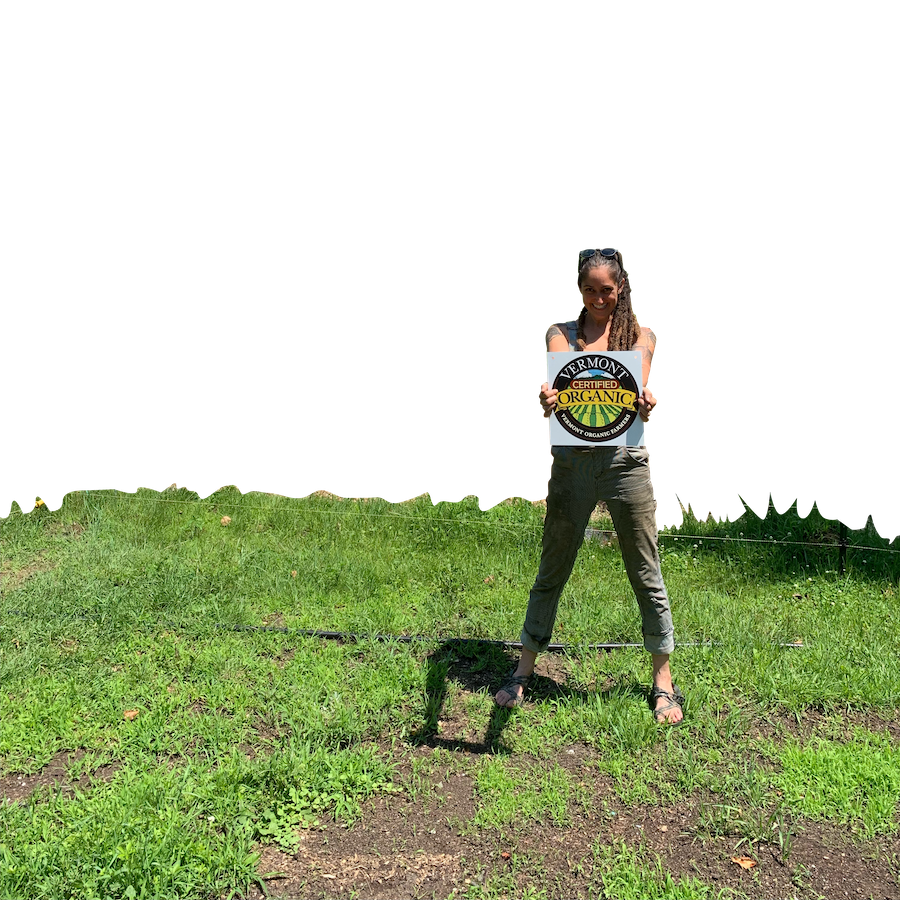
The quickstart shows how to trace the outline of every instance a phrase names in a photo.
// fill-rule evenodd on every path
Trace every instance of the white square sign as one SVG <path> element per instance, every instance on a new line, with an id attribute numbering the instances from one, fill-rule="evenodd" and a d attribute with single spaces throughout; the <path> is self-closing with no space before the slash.
<path id="1" fill-rule="evenodd" d="M 577 446 L 593 446 L 614 445 L 643 446 L 645 429 L 637 411 L 636 401 L 642 391 L 642 361 L 640 351 L 567 351 L 548 354 L 548 384 L 559 391 L 556 407 L 550 417 L 550 445 Z"/>

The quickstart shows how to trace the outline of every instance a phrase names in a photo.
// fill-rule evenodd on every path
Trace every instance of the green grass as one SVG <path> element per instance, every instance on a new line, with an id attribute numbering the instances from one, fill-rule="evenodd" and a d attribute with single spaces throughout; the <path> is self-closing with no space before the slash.
<path id="1" fill-rule="evenodd" d="M 782 768 L 775 781 L 785 796 L 785 803 L 804 816 L 847 824 L 866 835 L 895 832 L 897 828 L 896 811 L 900 795 L 900 748 L 895 747 L 886 733 L 880 735 L 856 728 L 852 739 L 844 743 L 818 738 L 805 744 L 790 740 L 776 752 Z"/>
<path id="2" fill-rule="evenodd" d="M 546 768 L 526 765 L 519 759 L 511 763 L 496 758 L 485 760 L 478 770 L 476 777 L 476 789 L 480 804 L 472 822 L 473 827 L 516 828 L 531 820 L 558 826 L 567 825 L 569 800 L 573 790 L 570 777 L 565 770 L 556 765 Z"/>
<path id="3" fill-rule="evenodd" d="M 436 767 L 460 768 L 451 742 L 423 762 L 414 752 L 450 716 L 471 742 L 490 738 L 493 751 L 465 765 L 474 782 L 474 818 L 460 826 L 514 839 L 524 826 L 564 830 L 584 811 L 585 788 L 553 760 L 574 744 L 590 748 L 593 770 L 622 805 L 693 803 L 700 809 L 698 834 L 729 837 L 737 847 L 774 846 L 787 861 L 793 835 L 804 821 L 832 821 L 860 840 L 896 831 L 898 750 L 876 724 L 797 735 L 790 726 L 812 709 L 834 723 L 847 714 L 892 719 L 900 707 L 898 555 L 851 549 L 846 574 L 837 575 L 837 550 L 711 540 L 714 536 L 831 540 L 837 524 L 789 514 L 716 525 L 691 520 L 659 541 L 679 642 L 672 669 L 688 698 L 684 727 L 658 728 L 645 705 L 650 666 L 642 650 L 597 655 L 590 642 L 640 642 L 638 613 L 616 548 L 586 543 L 562 601 L 555 639 L 571 645 L 559 662 L 567 678 L 553 690 L 538 685 L 532 700 L 513 714 L 498 714 L 479 676 L 498 683 L 512 655 L 475 639 L 517 639 L 539 556 L 542 509 L 518 500 L 482 513 L 473 498 L 454 504 L 364 502 L 320 497 L 295 500 L 227 488 L 203 501 L 186 491 L 70 494 L 59 511 L 14 512 L 0 524 L 0 774 L 37 772 L 64 751 L 80 751 L 69 767 L 70 788 L 42 789 L 25 802 L 0 805 L 0 896 L 69 897 L 142 896 L 209 897 L 245 892 L 254 879 L 261 845 L 295 849 L 302 829 L 354 823 L 374 795 L 403 789 L 415 802 L 441 805 L 426 776 Z M 715 897 L 698 881 L 675 882 L 649 857 L 597 846 L 591 896 Z M 553 886 L 534 880 L 535 862 L 519 854 L 508 872 L 468 885 L 468 896 L 553 895 Z M 301 635 L 303 629 L 351 632 L 368 637 L 344 643 Z M 849 535 L 854 544 L 878 545 L 871 529 Z M 374 640 L 375 635 L 422 636 L 410 642 Z"/>
<path id="4" fill-rule="evenodd" d="M 600 900 L 709 900 L 722 896 L 724 892 L 716 891 L 694 878 L 676 879 L 666 872 L 657 859 L 652 862 L 644 861 L 632 850 L 623 844 L 616 846 L 594 844 L 595 875 L 591 882 L 597 892 L 592 894 Z"/>

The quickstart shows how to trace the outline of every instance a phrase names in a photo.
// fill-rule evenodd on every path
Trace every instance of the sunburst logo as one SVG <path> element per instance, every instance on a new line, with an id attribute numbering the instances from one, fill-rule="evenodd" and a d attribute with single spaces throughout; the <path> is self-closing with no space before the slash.
<path id="1" fill-rule="evenodd" d="M 555 414 L 557 420 L 567 432 L 581 440 L 598 443 L 608 441 L 626 431 L 638 417 L 636 402 L 639 392 L 636 380 L 627 367 L 609 355 L 588 353 L 574 358 L 560 370 L 552 385 L 558 392 Z"/>

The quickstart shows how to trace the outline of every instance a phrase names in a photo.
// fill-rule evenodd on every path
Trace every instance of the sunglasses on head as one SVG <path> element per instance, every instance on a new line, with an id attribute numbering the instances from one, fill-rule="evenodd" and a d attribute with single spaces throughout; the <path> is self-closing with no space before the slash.
<path id="1" fill-rule="evenodd" d="M 599 254 L 604 257 L 610 259 L 615 259 L 617 255 L 617 250 L 610 248 L 603 249 L 587 249 L 580 251 L 578 266 L 580 272 L 582 266 L 588 259 L 592 258 L 595 254 Z"/>

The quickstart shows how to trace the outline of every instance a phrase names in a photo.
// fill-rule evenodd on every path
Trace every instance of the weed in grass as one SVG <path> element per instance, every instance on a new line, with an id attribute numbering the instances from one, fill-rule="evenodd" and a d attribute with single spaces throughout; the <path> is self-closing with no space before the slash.
<path id="1" fill-rule="evenodd" d="M 447 751 L 437 748 L 434 753 L 424 756 L 413 756 L 410 760 L 410 771 L 403 784 L 403 788 L 411 800 L 421 805 L 428 813 L 436 803 L 439 807 L 446 799 L 445 786 L 458 764 Z"/>
<path id="2" fill-rule="evenodd" d="M 255 867 L 258 856 L 252 850 L 249 832 L 238 827 L 222 831 L 219 824 L 205 815 L 191 788 L 192 779 L 181 773 L 156 769 L 138 774 L 125 772 L 114 783 L 68 799 L 51 793 L 33 797 L 27 805 L 2 808 L 4 840 L 0 847 L 0 897 L 85 898 L 124 896 L 188 898 L 218 893 L 231 886 L 247 886 L 256 879 Z"/>
<path id="3" fill-rule="evenodd" d="M 289 742 L 276 753 L 249 768 L 242 781 L 257 797 L 258 817 L 253 824 L 254 832 L 261 840 L 272 840 L 287 849 L 295 849 L 298 839 L 298 828 L 319 826 L 319 818 L 328 812 L 335 820 L 350 823 L 359 816 L 361 801 L 378 792 L 395 790 L 390 768 L 374 750 L 363 748 L 357 750 L 313 748 L 310 743 Z"/>
<path id="4" fill-rule="evenodd" d="M 658 739 L 658 733 L 653 720 L 643 708 L 635 709 L 635 703 L 616 698 L 618 702 L 611 702 L 604 707 L 609 730 L 608 742 L 618 749 L 625 751 L 635 751 L 651 745 Z"/>
<path id="5" fill-rule="evenodd" d="M 811 873 L 809 868 L 803 864 L 798 864 L 793 870 L 791 874 L 791 883 L 797 888 L 802 890 L 808 887 L 811 880 Z"/>
<path id="6" fill-rule="evenodd" d="M 698 819 L 697 828 L 700 833 L 712 837 L 730 836 L 738 831 L 742 811 L 741 808 L 730 804 L 701 801 L 698 807 Z"/>
<path id="7" fill-rule="evenodd" d="M 683 738 L 679 740 L 667 740 L 661 758 L 663 766 L 662 776 L 657 782 L 656 787 L 662 799 L 671 802 L 704 789 L 709 784 L 711 768 L 721 762 L 721 755 L 718 750 L 700 747 L 697 741 Z"/>
<path id="8" fill-rule="evenodd" d="M 721 799 L 717 801 L 701 800 L 698 806 L 698 831 L 709 836 L 736 837 L 735 850 L 745 845 L 750 852 L 763 843 L 778 848 L 781 861 L 785 864 L 791 855 L 794 834 L 791 811 L 785 797 L 772 787 L 772 776 L 753 759 L 745 760 L 741 766 L 730 766 L 724 777 L 710 778 L 708 785 L 715 785 Z"/>
<path id="9" fill-rule="evenodd" d="M 527 884 L 520 886 L 515 876 L 508 873 L 487 878 L 484 884 L 474 884 L 466 885 L 461 896 L 469 900 L 508 900 L 508 898 L 516 897 L 522 900 L 545 900 L 549 896 L 547 889 L 536 884 Z"/>
<path id="10" fill-rule="evenodd" d="M 467 879 L 462 896 L 470 900 L 506 900 L 513 897 L 529 900 L 546 900 L 549 895 L 547 885 L 548 877 L 541 858 L 526 854 L 513 852 L 507 854 L 504 871 L 489 873 L 484 865 L 479 865 L 471 878 Z"/>
<path id="11" fill-rule="evenodd" d="M 790 856 L 793 844 L 793 831 L 789 816 L 782 800 L 771 810 L 750 805 L 746 810 L 739 808 L 737 817 L 733 824 L 733 831 L 728 833 L 737 833 L 741 836 L 734 846 L 737 851 L 744 844 L 752 854 L 756 852 L 754 845 L 766 844 L 778 848 L 782 864 L 786 863 Z"/>
<path id="12" fill-rule="evenodd" d="M 725 896 L 723 891 L 715 892 L 707 885 L 691 877 L 676 880 L 666 871 L 658 858 L 651 862 L 646 862 L 624 844 L 612 845 L 601 844 L 598 840 L 593 847 L 594 870 L 591 882 L 591 895 L 599 900 L 708 900 Z"/>
<path id="13" fill-rule="evenodd" d="M 792 853 L 794 832 L 790 814 L 780 804 L 772 814 L 771 831 L 773 836 L 768 842 L 777 844 L 782 862 L 787 864 Z"/>

